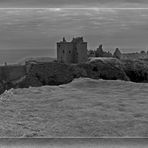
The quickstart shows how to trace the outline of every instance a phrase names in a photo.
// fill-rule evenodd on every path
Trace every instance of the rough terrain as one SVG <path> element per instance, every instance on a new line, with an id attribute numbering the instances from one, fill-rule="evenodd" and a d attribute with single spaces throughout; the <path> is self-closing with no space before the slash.
<path id="1" fill-rule="evenodd" d="M 11 89 L 7 91 L 0 96 L 0 137 L 148 137 L 148 97 L 147 99 L 148 91 L 148 83 L 135 83 L 127 81 L 113 80 L 95 80 L 86 78 L 80 79 L 76 79 L 72 82 L 68 84 L 56 86 L 49 86 L 35 87 L 19 89 Z"/>

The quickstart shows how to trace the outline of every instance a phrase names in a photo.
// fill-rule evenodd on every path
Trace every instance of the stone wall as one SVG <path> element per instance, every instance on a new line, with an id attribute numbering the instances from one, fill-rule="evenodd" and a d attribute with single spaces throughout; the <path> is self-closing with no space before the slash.
<path id="1" fill-rule="evenodd" d="M 131 60 L 138 59 L 148 59 L 148 54 L 146 53 L 127 53 L 125 54 L 121 54 L 121 55 L 120 59 L 124 60 L 133 59 Z"/>
<path id="2" fill-rule="evenodd" d="M 68 42 L 64 39 L 66 38 L 63 38 L 63 41 L 57 43 L 57 61 L 60 63 L 68 63 L 66 64 L 75 63 L 82 63 L 87 61 L 87 42 L 83 42 L 83 38 L 81 37 L 77 37 L 79 38 L 72 38 L 74 39 L 70 42 Z"/>
<path id="3" fill-rule="evenodd" d="M 88 53 L 88 57 L 113 57 L 113 56 L 109 51 L 107 52 L 103 50 L 103 48 L 102 44 L 100 45 L 99 46 L 96 50 L 90 50 Z"/>
<path id="4" fill-rule="evenodd" d="M 143 60 L 148 59 L 148 53 L 144 52 L 146 51 L 141 51 L 140 53 L 136 52 L 137 53 L 121 53 L 121 52 L 117 47 L 113 55 L 113 57 L 117 58 L 121 60 Z"/>
<path id="5" fill-rule="evenodd" d="M 57 43 L 57 61 L 61 63 L 72 63 L 73 61 L 73 44 L 72 44 L 68 42 L 63 42 L 65 43 Z"/>
<path id="6" fill-rule="evenodd" d="M 77 57 L 78 55 L 77 60 L 78 63 L 82 63 L 86 62 L 88 58 L 87 55 L 87 43 L 86 42 L 82 42 L 84 43 L 77 44 L 77 51 L 78 54 Z"/>

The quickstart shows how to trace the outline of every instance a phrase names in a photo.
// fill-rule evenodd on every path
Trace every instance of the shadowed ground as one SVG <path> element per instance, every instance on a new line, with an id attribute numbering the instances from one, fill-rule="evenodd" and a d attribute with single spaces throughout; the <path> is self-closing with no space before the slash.
<path id="1" fill-rule="evenodd" d="M 148 143 L 147 139 L 141 139 L 127 138 L 123 139 L 117 138 L 104 138 L 106 139 L 100 138 L 92 138 L 94 139 L 88 138 L 67 138 L 69 139 L 63 138 L 56 138 L 58 139 L 52 138 L 30 138 L 20 138 L 16 139 L 15 138 L 11 139 L 0 139 L 0 144 L 1 148 L 8 148 L 6 147 L 12 148 L 16 148 L 20 147 L 25 148 L 41 148 L 39 147 L 46 148 L 85 148 L 126 148 L 147 148 L 148 144 Z"/>
<path id="2" fill-rule="evenodd" d="M 144 83 L 139 84 L 130 82 L 122 81 L 116 81 L 94 80 L 86 78 L 84 79 L 77 79 L 70 83 L 65 85 L 55 86 L 46 86 L 34 88 L 12 89 L 6 92 L 0 96 L 0 136 L 3 137 L 147 137 L 148 135 L 148 97 L 147 99 L 148 91 L 148 84 Z"/>

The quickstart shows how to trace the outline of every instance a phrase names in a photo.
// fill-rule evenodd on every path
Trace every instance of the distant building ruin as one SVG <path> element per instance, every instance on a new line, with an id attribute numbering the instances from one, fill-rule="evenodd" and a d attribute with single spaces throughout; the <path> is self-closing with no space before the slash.
<path id="1" fill-rule="evenodd" d="M 96 50 L 89 50 L 88 55 L 90 57 L 112 57 L 112 55 L 109 51 L 107 52 L 103 50 L 103 45 L 102 44 L 100 45 L 99 46 Z"/>
<path id="2" fill-rule="evenodd" d="M 128 59 L 132 60 L 143 59 L 141 60 L 148 59 L 148 53 L 144 51 L 141 51 L 139 54 L 138 52 L 134 53 L 121 53 L 121 52 L 117 47 L 113 55 L 113 57 L 117 58 L 121 60 L 130 60 Z"/>
<path id="3" fill-rule="evenodd" d="M 119 49 L 120 48 L 116 48 L 115 53 L 114 51 L 113 57 L 120 59 L 122 55 L 122 54 Z"/>
<path id="4" fill-rule="evenodd" d="M 76 37 L 78 38 L 73 38 L 71 42 L 67 42 L 65 38 L 63 38 L 63 41 L 58 42 L 57 45 L 57 61 L 63 63 L 81 63 L 86 62 L 88 58 L 87 57 L 87 42 L 85 42 L 83 41 L 83 37 Z"/>

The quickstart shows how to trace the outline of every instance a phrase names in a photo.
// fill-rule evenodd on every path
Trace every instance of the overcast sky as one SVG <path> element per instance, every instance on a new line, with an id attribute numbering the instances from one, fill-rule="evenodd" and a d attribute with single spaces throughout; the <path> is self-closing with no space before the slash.
<path id="1" fill-rule="evenodd" d="M 146 0 L 0 0 L 0 7 L 135 7 L 148 7 L 148 1 Z"/>
<path id="2" fill-rule="evenodd" d="M 28 49 L 32 48 L 35 49 L 50 48 L 52 49 L 56 47 L 56 42 L 60 40 L 64 36 L 69 40 L 74 36 L 84 36 L 84 40 L 88 42 L 88 48 L 96 48 L 99 44 L 103 44 L 107 48 L 138 48 L 143 49 L 148 48 L 148 9 L 125 9 L 128 8 L 148 8 L 148 1 L 146 0 L 91 0 L 74 0 L 76 1 L 68 0 L 0 0 L 0 8 L 10 8 L 8 9 L 0 9 L 0 49 Z M 37 8 L 41 7 L 45 9 L 20 9 L 19 8 L 29 8 L 33 7 Z M 125 8 L 123 9 L 113 9 L 115 8 Z M 19 7 L 15 9 L 11 9 L 15 7 Z M 46 9 L 43 7 L 51 7 Z M 104 8 L 111 8 L 109 9 L 102 9 Z"/>

